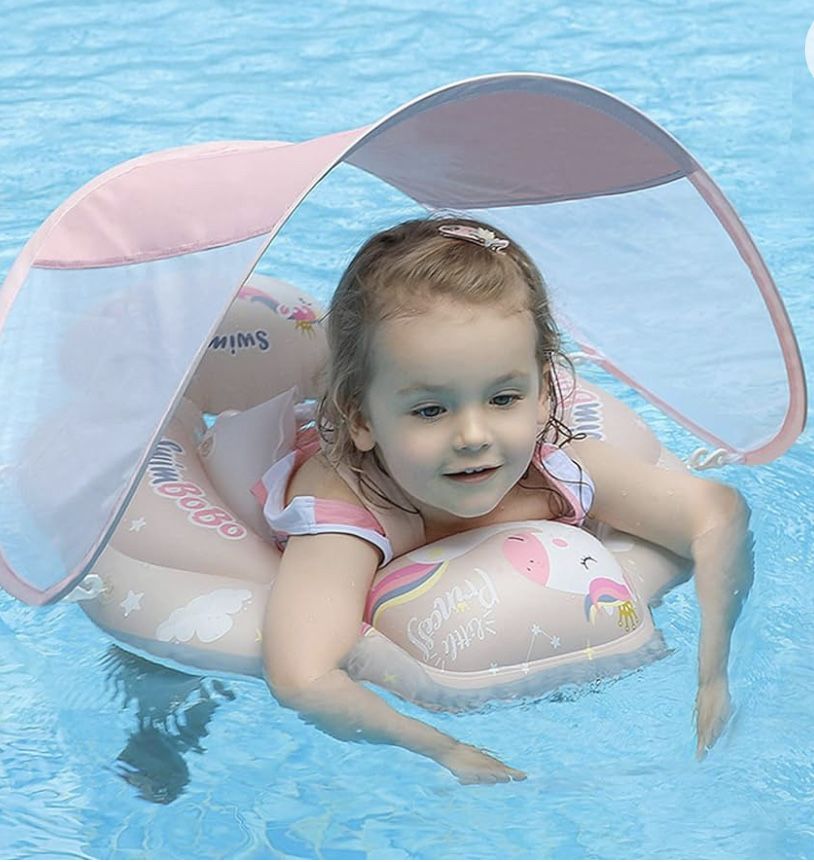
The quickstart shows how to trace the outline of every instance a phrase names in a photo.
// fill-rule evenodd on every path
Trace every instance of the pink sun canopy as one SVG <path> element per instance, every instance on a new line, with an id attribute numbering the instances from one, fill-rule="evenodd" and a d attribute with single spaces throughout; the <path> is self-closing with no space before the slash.
<path id="1" fill-rule="evenodd" d="M 281 226 L 322 177 L 341 162 L 361 168 L 430 209 L 455 209 L 490 221 L 521 243 L 536 260 L 548 283 L 558 321 L 586 354 L 699 436 L 743 463 L 759 464 L 780 456 L 803 430 L 806 388 L 796 341 L 774 283 L 745 228 L 714 182 L 679 144 L 644 115 L 609 94 L 577 82 L 552 76 L 518 73 L 475 78 L 423 95 L 370 126 L 298 143 L 252 141 L 218 142 L 156 153 L 119 165 L 88 183 L 53 213 L 24 247 L 0 291 L 0 392 L 5 409 L 0 424 L 0 585 L 34 605 L 58 599 L 90 570 L 126 506 L 171 413 L 231 301 Z"/>

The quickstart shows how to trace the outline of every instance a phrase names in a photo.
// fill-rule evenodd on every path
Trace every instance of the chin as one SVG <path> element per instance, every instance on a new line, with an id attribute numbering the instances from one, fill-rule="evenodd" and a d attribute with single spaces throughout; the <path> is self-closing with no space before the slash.
<path id="1" fill-rule="evenodd" d="M 503 497 L 489 504 L 466 509 L 462 508 L 458 511 L 450 510 L 450 514 L 463 519 L 468 519 L 472 520 L 480 518 L 490 514 L 497 508 Z"/>

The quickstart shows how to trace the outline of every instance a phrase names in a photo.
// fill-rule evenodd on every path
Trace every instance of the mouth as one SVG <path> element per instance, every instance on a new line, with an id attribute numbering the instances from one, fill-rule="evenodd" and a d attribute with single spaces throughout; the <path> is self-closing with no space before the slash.
<path id="1" fill-rule="evenodd" d="M 473 483 L 477 483 L 485 481 L 497 472 L 500 467 L 489 467 L 485 468 L 478 468 L 472 472 L 464 472 L 445 474 L 447 478 L 457 482 L 468 484 Z"/>

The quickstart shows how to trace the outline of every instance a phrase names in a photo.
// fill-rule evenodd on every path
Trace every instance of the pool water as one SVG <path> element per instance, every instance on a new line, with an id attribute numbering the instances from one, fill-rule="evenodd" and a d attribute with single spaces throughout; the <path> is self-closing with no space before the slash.
<path id="1" fill-rule="evenodd" d="M 811 857 L 814 853 L 814 676 L 810 573 L 814 568 L 814 458 L 810 430 L 775 464 L 716 474 L 741 489 L 753 509 L 757 580 L 734 637 L 731 677 L 736 713 L 730 729 L 705 762 L 695 763 L 692 715 L 699 617 L 691 582 L 670 593 L 654 615 L 672 653 L 662 661 L 616 680 L 564 690 L 551 698 L 493 705 L 472 714 L 436 715 L 384 695 L 400 709 L 466 741 L 487 747 L 530 775 L 522 784 L 464 788 L 437 765 L 396 748 L 338 743 L 276 705 L 262 683 L 189 677 L 120 652 L 72 605 L 31 609 L 2 594 L 0 605 L 0 856 L 12 858 L 406 858 Z M 542 71 L 572 77 L 609 90 L 649 114 L 688 147 L 725 191 L 752 233 L 779 285 L 807 363 L 813 350 L 814 312 L 810 301 L 814 120 L 814 80 L 805 66 L 803 46 L 812 15 L 793 3 L 667 2 L 507 3 L 295 3 L 158 0 L 147 4 L 0 2 L 4 33 L 0 68 L 0 276 L 41 221 L 76 188 L 110 166 L 148 151 L 217 139 L 269 138 L 298 140 L 367 123 L 420 93 L 454 80 L 495 71 Z M 404 200 L 346 169 L 333 175 L 291 220 L 259 267 L 327 298 L 350 253 L 369 232 L 415 211 Z M 628 390 L 611 384 L 681 456 L 695 448 L 693 439 Z"/>

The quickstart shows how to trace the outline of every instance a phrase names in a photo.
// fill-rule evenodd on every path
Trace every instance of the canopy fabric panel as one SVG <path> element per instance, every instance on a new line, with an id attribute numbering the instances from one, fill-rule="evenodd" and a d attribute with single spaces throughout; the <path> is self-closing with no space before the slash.
<path id="1" fill-rule="evenodd" d="M 166 422 L 232 299 L 280 227 L 323 176 L 343 160 L 390 184 L 428 208 L 472 212 L 504 228 L 531 252 L 551 286 L 558 319 L 602 364 L 704 439 L 754 464 L 785 452 L 804 426 L 805 388 L 799 353 L 781 300 L 759 254 L 723 195 L 691 156 L 671 137 L 634 108 L 593 87 L 553 76 L 518 73 L 488 76 L 446 86 L 404 105 L 371 126 L 297 143 L 273 141 L 217 142 L 151 154 L 110 169 L 74 194 L 48 218 L 19 255 L 0 291 L 0 524 L 0 585 L 27 602 L 56 601 L 89 571 L 130 498 Z"/>
<path id="2" fill-rule="evenodd" d="M 736 452 L 758 453 L 781 433 L 791 397 L 782 348 L 767 307 L 744 260 L 718 220 L 687 178 L 667 184 L 619 195 L 574 200 L 550 205 L 477 210 L 473 214 L 502 228 L 535 258 L 546 280 L 558 323 L 606 369 L 627 382 L 703 439 Z"/>
<path id="3" fill-rule="evenodd" d="M 164 424 L 169 405 L 176 403 L 190 368 L 194 368 L 231 301 L 234 285 L 249 274 L 268 235 L 228 246 L 179 257 L 109 268 L 63 269 L 32 268 L 8 316 L 0 340 L 0 390 L 5 396 L 5 409 L 0 426 L 0 463 L 4 468 L 0 485 L 0 540 L 6 579 L 14 572 L 13 593 L 30 602 L 71 587 L 76 573 L 91 564 L 128 500 Z"/>
<path id="4" fill-rule="evenodd" d="M 697 167 L 691 156 L 671 137 L 637 111 L 602 92 L 573 81 L 545 76 L 505 76 L 477 80 L 427 96 L 400 110 L 374 128 L 345 155 L 345 161 L 365 169 L 430 208 L 466 209 L 513 206 L 604 195 L 660 184 L 684 175 Z"/>
<path id="5" fill-rule="evenodd" d="M 116 265 L 166 258 L 230 244 L 272 232 L 285 218 L 349 143 L 359 138 L 362 131 L 352 131 L 291 145 L 281 142 L 227 142 L 199 145 L 164 151 L 132 160 L 102 174 L 69 199 L 42 227 L 33 266 L 52 268 L 81 268 Z"/>

